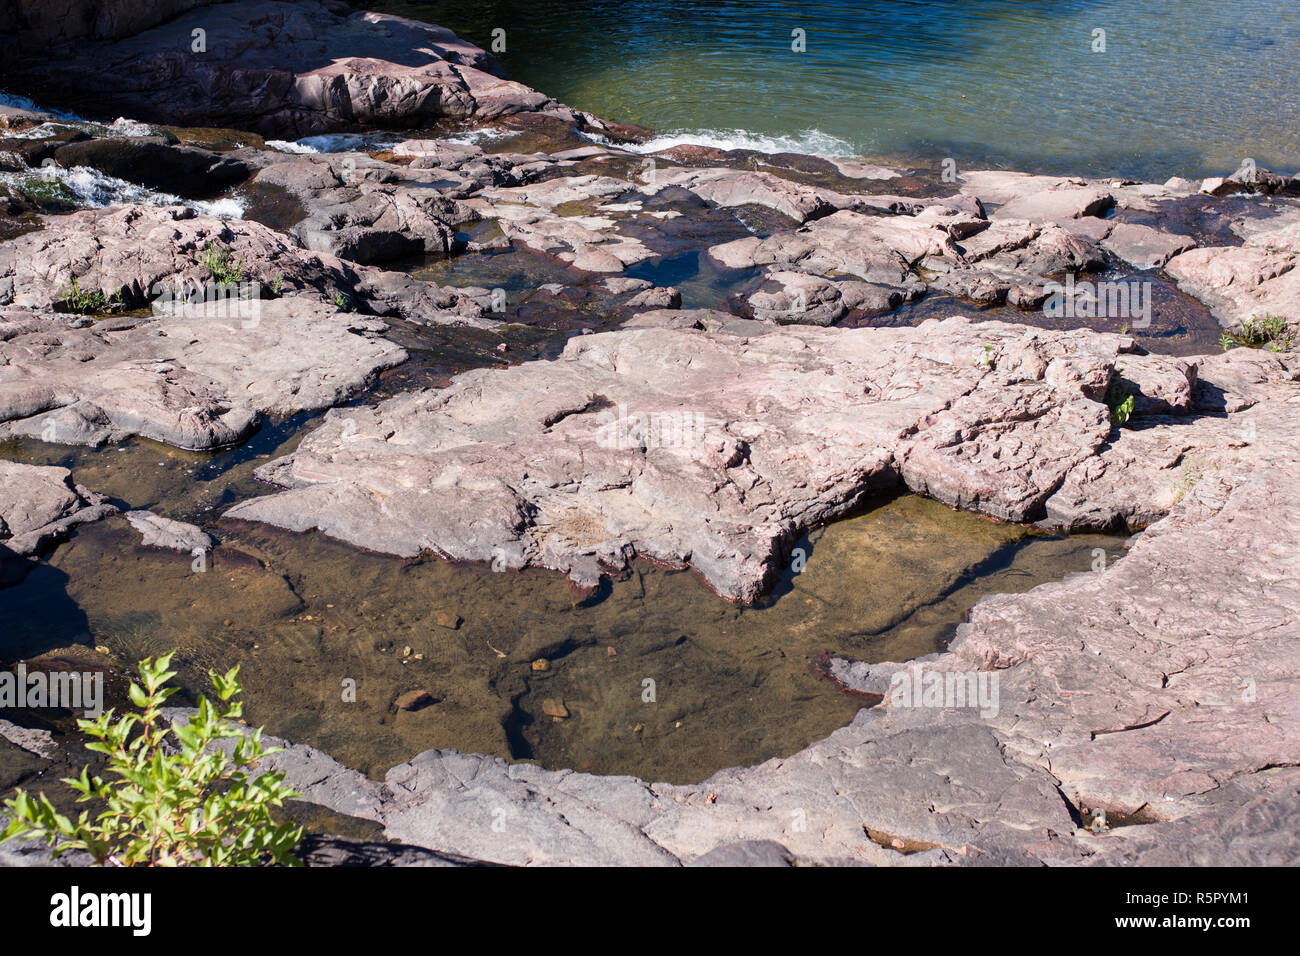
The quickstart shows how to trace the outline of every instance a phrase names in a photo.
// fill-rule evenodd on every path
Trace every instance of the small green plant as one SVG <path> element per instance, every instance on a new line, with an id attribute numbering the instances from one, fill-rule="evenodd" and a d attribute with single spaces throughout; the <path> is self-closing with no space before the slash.
<path id="1" fill-rule="evenodd" d="M 1108 387 L 1106 398 L 1106 402 L 1110 410 L 1110 420 L 1113 425 L 1120 426 L 1126 423 L 1132 415 L 1135 407 L 1135 396 L 1126 389 L 1121 378 L 1122 369 L 1116 368 Z"/>
<path id="2" fill-rule="evenodd" d="M 234 259 L 232 249 L 228 246 L 211 241 L 205 246 L 203 261 L 214 279 L 221 288 L 242 281 L 244 274 L 244 268 L 243 264 Z"/>
<path id="3" fill-rule="evenodd" d="M 281 289 L 283 281 L 283 276 L 281 273 L 277 273 L 274 277 L 271 286 L 272 292 L 274 296 L 279 297 L 281 293 Z"/>
<path id="4" fill-rule="evenodd" d="M 992 353 L 994 349 L 994 345 L 990 343 L 983 344 L 984 353 L 981 357 L 977 357 L 972 363 L 972 366 L 977 368 L 981 367 L 988 368 L 992 366 Z"/>
<path id="5" fill-rule="evenodd" d="M 209 671 L 224 712 L 200 695 L 197 712 L 184 722 L 169 723 L 160 710 L 176 689 L 163 686 L 177 673 L 168 669 L 173 653 L 139 663 L 140 684 L 130 683 L 130 699 L 141 713 L 128 712 L 115 719 L 112 709 L 92 720 L 78 720 L 79 728 L 93 739 L 86 748 L 108 756 L 107 773 L 118 779 L 106 780 L 83 767 L 79 777 L 63 781 L 79 793 L 78 803 L 99 799 L 107 807 L 92 818 L 85 810 L 74 821 L 58 812 L 42 792 L 35 800 L 22 790 L 4 804 L 13 818 L 0 840 L 43 838 L 57 856 L 72 850 L 86 850 L 99 865 L 183 865 L 242 866 L 269 863 L 301 865 L 292 852 L 302 837 L 302 828 L 292 823 L 275 823 L 270 810 L 299 795 L 283 784 L 283 773 L 266 773 L 254 777 L 248 772 L 260 758 L 278 751 L 262 748 L 260 729 L 246 735 L 237 724 L 243 705 L 233 699 L 241 692 L 237 666 L 223 676 Z M 223 748 L 216 742 L 233 739 L 233 747 Z"/>
<path id="6" fill-rule="evenodd" d="M 120 307 L 121 303 L 120 292 L 109 295 L 98 289 L 84 290 L 80 287 L 78 279 L 75 275 L 61 287 L 60 294 L 63 298 L 63 308 L 68 312 L 85 315 L 101 314 Z"/>
<path id="7" fill-rule="evenodd" d="M 1189 457 L 1184 462 L 1178 479 L 1172 487 L 1175 503 L 1181 502 L 1186 495 L 1201 481 L 1206 471 L 1196 457 Z"/>
<path id="8" fill-rule="evenodd" d="M 354 305 L 350 298 L 341 292 L 335 291 L 332 296 L 333 303 L 342 311 L 350 313 L 355 310 Z"/>
<path id="9" fill-rule="evenodd" d="M 1237 347 L 1258 348 L 1265 347 L 1274 352 L 1286 351 L 1294 348 L 1294 340 L 1283 316 L 1269 315 L 1260 320 L 1253 316 L 1241 321 L 1237 330 L 1224 332 L 1220 339 L 1220 345 L 1225 351 Z"/>

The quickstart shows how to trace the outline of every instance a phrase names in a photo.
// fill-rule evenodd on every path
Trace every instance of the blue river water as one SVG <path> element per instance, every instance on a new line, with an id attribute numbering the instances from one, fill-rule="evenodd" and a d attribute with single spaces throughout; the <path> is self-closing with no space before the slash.
<path id="1" fill-rule="evenodd" d="M 1300 163 L 1300 2 L 1285 0 L 873 0 L 816 3 L 560 0 L 445 0 L 387 6 L 387 10 L 440 23 L 497 54 L 513 78 L 603 117 L 647 125 L 669 140 L 821 153 L 974 162 L 1040 171 L 1150 178 L 1226 173 L 1246 159 L 1292 174 Z"/>

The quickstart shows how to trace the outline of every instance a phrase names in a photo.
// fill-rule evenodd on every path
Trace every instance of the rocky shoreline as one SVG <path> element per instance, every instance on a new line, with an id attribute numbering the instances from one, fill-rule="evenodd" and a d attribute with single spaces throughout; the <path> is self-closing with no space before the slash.
<path id="1" fill-rule="evenodd" d="M 837 681 L 884 701 L 801 753 L 685 786 L 556 770 L 448 750 L 425 752 L 374 781 L 299 743 L 272 761 L 311 802 L 376 824 L 407 850 L 324 848 L 317 860 L 533 864 L 1274 864 L 1300 857 L 1300 557 L 1300 180 L 1246 166 L 1223 179 L 1149 184 L 969 169 L 951 179 L 923 168 L 691 147 L 644 153 L 646 132 L 601 121 L 502 78 L 490 57 L 442 29 L 331 2 L 113 5 L 92 25 L 12 0 L 31 43 L 75 42 L 77 54 L 57 77 L 19 63 L 4 79 L 45 105 L 140 121 L 103 124 L 7 105 L 0 117 L 0 440 L 98 447 L 137 435 L 178 449 L 216 450 L 244 443 L 265 421 L 329 409 L 294 450 L 257 468 L 268 493 L 236 502 L 204 529 L 129 507 L 146 545 L 201 553 L 240 522 L 317 532 L 374 552 L 563 572 L 585 594 L 638 557 L 693 571 L 721 598 L 750 604 L 771 590 L 801 536 L 898 487 L 1001 521 L 1138 533 L 1124 558 L 1064 581 L 980 602 L 944 653 L 908 663 L 829 662 Z M 0 459 L 0 585 L 11 584 L 74 528 L 120 510 L 65 469 Z M 913 667 L 942 674 L 997 674 L 1002 701 L 994 716 L 966 707 L 910 706 L 890 698 L 891 680 Z M 490 342 L 441 384 L 378 392 L 382 376 L 415 365 L 429 331 Z M 317 145 L 279 140 L 380 129 L 388 138 Z M 12 723 L 2 733 L 34 765 L 54 759 Z M 206 30 L 207 60 L 184 54 L 194 29 Z M 1 848 L 0 863 L 41 861 L 42 854 Z M 1099 809 L 1122 826 L 1087 829 Z M 122 203 L 124 180 L 146 197 Z"/>

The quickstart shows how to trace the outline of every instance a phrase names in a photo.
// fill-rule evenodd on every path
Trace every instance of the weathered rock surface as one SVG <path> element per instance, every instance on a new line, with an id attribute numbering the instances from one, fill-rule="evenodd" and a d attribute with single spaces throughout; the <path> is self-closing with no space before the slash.
<path id="1" fill-rule="evenodd" d="M 484 317 L 484 289 L 453 290 L 417 280 L 407 275 L 351 263 L 328 254 L 304 251 L 273 230 L 258 223 L 204 216 L 187 207 L 117 206 L 46 218 L 44 229 L 0 244 L 0 306 L 45 309 L 66 303 L 74 277 L 81 292 L 101 291 L 135 307 L 167 296 L 174 300 L 214 280 L 204 258 L 210 245 L 225 248 L 260 310 L 286 308 L 273 305 L 276 290 L 287 298 L 334 303 L 336 298 L 379 314 L 390 314 L 423 324 L 463 323 L 484 326 L 494 324 Z"/>
<path id="2" fill-rule="evenodd" d="M 66 317 L 20 310 L 0 311 L 0 435 L 38 437 L 45 441 L 93 445 L 138 434 L 185 449 L 216 448 L 245 439 L 264 413 L 286 414 L 340 403 L 364 385 L 375 372 L 404 361 L 406 352 L 378 335 L 388 327 L 380 320 L 342 313 L 334 307 L 301 295 L 264 301 L 255 316 L 229 313 L 220 307 L 204 314 L 112 319 L 96 323 L 70 323 Z"/>
<path id="3" fill-rule="evenodd" d="M 1143 401 L 1133 422 L 1161 424 L 1155 411 L 1193 410 L 1190 397 L 1196 369 L 1187 362 L 1137 355 L 1126 369 L 1130 338 L 1090 332 L 1051 332 L 957 319 L 900 329 L 780 329 L 715 313 L 650 313 L 625 330 L 572 340 L 559 360 L 461 375 L 445 390 L 399 396 L 374 408 L 335 412 L 289 457 L 260 468 L 259 476 L 289 491 L 239 504 L 226 517 L 268 522 L 297 531 L 316 529 L 366 548 L 407 556 L 427 551 L 460 560 L 491 562 L 497 569 L 539 565 L 565 571 L 581 585 L 592 586 L 604 569 L 620 569 L 633 553 L 696 569 L 719 594 L 742 601 L 755 598 L 776 575 L 790 545 L 805 529 L 850 510 L 864 496 L 901 482 L 950 504 L 1014 522 L 1050 518 L 1080 528 L 1157 516 L 1149 510 L 1126 513 L 1111 495 L 1098 511 L 1088 481 L 1111 455 L 1141 444 L 1140 431 L 1124 430 L 1116 442 L 1104 400 L 1117 369 Z M 1295 391 L 1287 367 L 1273 360 L 1278 370 L 1264 386 L 1275 402 L 1290 402 Z M 1218 385 L 1203 379 L 1198 385 L 1208 397 Z M 1212 368 L 1237 369 L 1241 362 L 1216 362 Z M 1223 419 L 1210 419 L 1207 442 Z"/>
<path id="4" fill-rule="evenodd" d="M 60 58 L 60 70 L 48 71 L 48 50 L 9 67 L 11 80 L 41 89 L 47 99 L 92 112 L 188 126 L 236 127 L 291 138 L 315 133 L 368 126 L 403 128 L 430 125 L 444 118 L 485 120 L 517 113 L 536 113 L 606 135 L 619 130 L 589 115 L 572 110 L 523 85 L 504 79 L 492 57 L 443 28 L 391 15 L 358 11 L 338 2 L 190 2 L 152 3 L 131 15 L 121 3 L 110 4 L 112 23 L 88 28 L 37 10 L 37 5 L 21 0 L 23 19 L 8 20 L 16 26 L 32 19 L 52 40 L 77 38 Z"/>
<path id="5" fill-rule="evenodd" d="M 106 498 L 74 483 L 68 470 L 60 467 L 31 465 L 0 459 L 0 546 L 17 555 L 32 555 L 51 542 L 60 539 L 73 527 L 114 514 L 117 510 Z"/>
<path id="6" fill-rule="evenodd" d="M 983 203 L 999 206 L 992 216 L 1003 219 L 1021 219 L 1037 222 L 1056 222 L 1104 215 L 1114 204 L 1114 199 L 1107 190 L 1083 180 L 1065 177 L 1037 176 L 1011 171 L 971 171 L 961 175 L 962 192 L 978 197 Z"/>

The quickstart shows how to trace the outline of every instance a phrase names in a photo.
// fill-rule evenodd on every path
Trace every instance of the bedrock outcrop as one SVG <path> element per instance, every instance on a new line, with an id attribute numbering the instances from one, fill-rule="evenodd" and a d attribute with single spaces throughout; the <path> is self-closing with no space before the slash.
<path id="1" fill-rule="evenodd" d="M 292 456 L 261 467 L 259 476 L 287 491 L 241 503 L 225 515 L 302 531 L 313 529 L 378 552 L 490 562 L 499 570 L 535 565 L 561 570 L 582 586 L 593 586 L 602 572 L 621 569 L 634 554 L 696 570 L 719 595 L 746 602 L 760 595 L 782 566 L 791 544 L 808 528 L 847 513 L 873 493 L 902 484 L 952 505 L 1011 521 L 1053 520 L 1073 528 L 1138 525 L 1173 506 L 1185 462 L 1177 451 L 1137 462 L 1129 442 L 1153 428 L 1171 449 L 1213 448 L 1215 458 L 1271 462 L 1295 436 L 1296 365 L 1269 353 L 1197 363 L 1135 354 L 1128 337 L 1087 331 L 1057 332 L 957 318 L 897 330 L 778 327 L 712 312 L 649 312 L 621 331 L 575 338 L 558 360 L 463 374 L 446 389 L 401 395 L 374 408 L 332 412 Z M 1113 429 L 1106 401 L 1114 386 L 1134 395 L 1133 428 Z M 1133 474 L 1133 493 L 1112 494 L 1122 460 Z M 1256 390 L 1248 407 L 1222 399 L 1238 387 Z M 1165 496 L 1146 494 L 1163 481 L 1171 489 Z"/>
<path id="2" fill-rule="evenodd" d="M 208 259 L 213 249 L 224 253 L 239 275 L 229 281 L 254 286 L 246 295 L 259 300 L 263 309 L 274 296 L 303 298 L 343 306 L 426 324 L 494 324 L 483 316 L 489 295 L 485 289 L 448 289 L 398 273 L 352 263 L 329 254 L 304 250 L 276 231 L 258 223 L 197 214 L 192 208 L 179 206 L 114 206 L 44 218 L 44 228 L 0 244 L 0 307 L 43 309 L 68 306 L 75 287 L 82 293 L 100 292 L 133 309 L 166 298 L 176 300 L 215 281 Z"/>
<path id="3" fill-rule="evenodd" d="M 208 314 L 109 319 L 98 322 L 24 310 L 0 310 L 0 437 L 27 436 L 50 442 L 97 445 L 136 434 L 188 450 L 227 446 L 247 438 L 264 414 L 282 415 L 325 407 L 344 401 L 366 384 L 377 371 L 403 362 L 407 353 L 379 335 L 388 327 L 380 320 L 341 312 L 335 307 L 299 295 L 259 302 L 256 314 L 214 308 Z"/>
<path id="4" fill-rule="evenodd" d="M 846 685 L 885 697 L 881 705 L 861 710 L 851 724 L 790 757 L 721 772 L 694 786 L 671 785 L 628 777 L 603 777 L 447 750 L 430 750 L 389 771 L 381 784 L 306 746 L 291 746 L 268 762 L 312 802 L 382 824 L 390 838 L 443 854 L 516 865 L 681 865 L 724 858 L 812 864 L 927 865 L 1281 865 L 1300 860 L 1300 563 L 1293 544 L 1300 534 L 1300 455 L 1294 442 L 1272 465 L 1230 464 L 1194 483 L 1170 513 L 1137 537 L 1124 557 L 1023 594 L 992 597 L 976 605 L 946 652 L 906 664 L 868 664 L 836 659 L 832 670 Z M 891 691 L 897 676 L 920 674 L 998 682 L 982 707 L 943 697 L 932 704 Z M 1107 829 L 1094 824 L 1098 810 L 1106 812 Z"/>
<path id="5" fill-rule="evenodd" d="M 142 5 L 66 3 L 52 7 L 23 0 L 7 0 L 18 8 L 7 24 L 16 45 L 25 47 L 26 34 L 48 36 L 51 43 L 66 41 L 59 51 L 59 70 L 48 70 L 50 46 L 38 44 L 6 68 L 8 79 L 48 101 L 88 112 L 187 126 L 233 127 L 289 138 L 330 131 L 366 127 L 407 128 L 431 125 L 445 119 L 482 121 L 524 112 L 609 135 L 620 128 L 565 106 L 524 85 L 507 80 L 490 55 L 444 28 L 392 15 L 359 11 L 334 0 L 195 2 L 183 0 Z"/>

